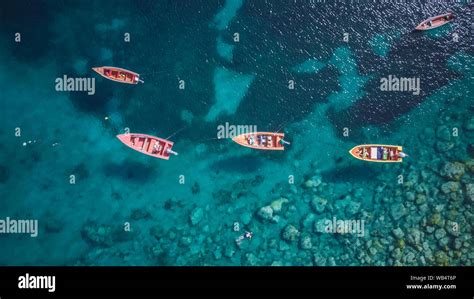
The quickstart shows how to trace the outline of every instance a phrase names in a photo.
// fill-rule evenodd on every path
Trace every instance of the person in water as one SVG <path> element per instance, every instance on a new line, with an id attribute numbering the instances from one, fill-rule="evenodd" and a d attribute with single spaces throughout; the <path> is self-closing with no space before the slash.
<path id="1" fill-rule="evenodd" d="M 251 239 L 253 237 L 253 233 L 252 232 L 248 232 L 248 230 L 245 234 L 245 236 L 247 239 Z"/>
<path id="2" fill-rule="evenodd" d="M 409 156 L 403 152 L 400 152 L 398 153 L 399 157 L 404 158 Z"/>
<path id="3" fill-rule="evenodd" d="M 290 142 L 285 141 L 284 139 L 280 139 L 279 141 L 280 145 L 286 145 L 284 144 L 289 145 L 290 145 Z"/>

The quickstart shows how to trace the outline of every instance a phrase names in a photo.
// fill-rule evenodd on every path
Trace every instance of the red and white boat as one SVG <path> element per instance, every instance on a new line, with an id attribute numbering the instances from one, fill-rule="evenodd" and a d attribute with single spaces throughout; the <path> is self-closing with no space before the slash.
<path id="1" fill-rule="evenodd" d="M 428 30 L 436 28 L 446 24 L 450 22 L 454 19 L 454 14 L 452 13 L 444 13 L 446 14 L 439 15 L 428 19 L 419 24 L 415 29 L 418 30 Z"/>
<path id="2" fill-rule="evenodd" d="M 284 133 L 262 132 L 255 132 L 253 133 L 248 133 L 242 134 L 232 138 L 233 141 L 243 146 L 255 149 L 264 150 L 284 150 L 284 145 L 291 144 L 284 140 Z"/>
<path id="3" fill-rule="evenodd" d="M 96 72 L 98 73 L 102 76 L 110 80 L 122 83 L 131 84 L 145 83 L 144 82 L 144 81 L 140 79 L 140 75 L 137 73 L 121 68 L 109 66 L 103 66 L 101 67 L 97 67 L 91 68 Z"/>
<path id="4" fill-rule="evenodd" d="M 145 134 L 127 133 L 129 134 L 123 134 L 117 135 L 117 138 L 123 143 L 129 147 L 139 152 L 153 157 L 162 159 L 169 160 L 170 155 L 179 155 L 171 149 L 174 143 L 165 139 L 160 138 L 153 136 Z"/>

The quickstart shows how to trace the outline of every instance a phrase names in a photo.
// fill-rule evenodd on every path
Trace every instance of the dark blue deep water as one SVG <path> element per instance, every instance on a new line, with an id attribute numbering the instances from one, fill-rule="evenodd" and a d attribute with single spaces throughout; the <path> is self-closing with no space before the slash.
<path id="1" fill-rule="evenodd" d="M 43 1 L 20 0 L 0 3 L 0 80 L 2 84 L 0 95 L 0 265 L 302 265 L 313 266 L 356 265 L 473 265 L 472 243 L 474 187 L 474 135 L 472 3 L 443 1 L 342 1 L 265 0 Z M 217 139 L 218 126 L 226 124 L 256 126 L 259 131 L 281 131 L 292 144 L 281 152 L 257 151 L 241 147 L 229 139 Z M 167 161 L 148 157 L 123 146 L 115 136 L 127 130 L 171 139 L 179 155 Z M 402 163 L 371 163 L 355 159 L 347 153 L 355 144 L 400 144 L 409 155 Z M 127 85 L 106 80 L 90 69 L 105 64 L 140 72 L 145 84 Z M 389 76 L 420 79 L 420 93 L 380 90 L 380 80 Z M 95 92 L 92 96 L 83 91 L 56 91 L 56 78 L 95 78 Z M 2 232 L 2 223 L 9 219 L 38 220 L 38 236 Z M 363 233 L 330 233 L 320 229 L 323 222 L 334 219 L 364 223 Z M 454 22 L 423 33 L 413 28 L 424 19 L 449 11 L 455 14 Z M 254 237 L 235 241 L 248 230 Z"/>

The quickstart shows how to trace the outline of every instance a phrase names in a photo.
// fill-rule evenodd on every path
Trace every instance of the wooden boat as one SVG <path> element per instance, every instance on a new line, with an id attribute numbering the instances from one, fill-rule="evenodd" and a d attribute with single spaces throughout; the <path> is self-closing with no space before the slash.
<path id="1" fill-rule="evenodd" d="M 242 134 L 232 138 L 233 141 L 243 146 L 255 149 L 264 150 L 284 150 L 284 145 L 290 143 L 284 140 L 284 133 L 262 132 L 256 132 L 252 133 L 248 133 Z"/>
<path id="2" fill-rule="evenodd" d="M 131 84 L 138 84 L 140 81 L 141 83 L 145 82 L 140 79 L 140 75 L 134 72 L 124 69 L 115 67 L 107 66 L 103 66 L 101 67 L 97 67 L 91 68 L 96 72 L 98 73 L 102 76 L 110 80 L 122 83 Z"/>
<path id="3" fill-rule="evenodd" d="M 403 150 L 402 146 L 391 145 L 373 144 L 368 144 L 366 145 L 359 145 L 352 148 L 349 152 L 351 155 L 358 159 L 371 162 L 392 163 L 402 162 L 404 154 L 400 154 Z"/>
<path id="4" fill-rule="evenodd" d="M 439 15 L 428 19 L 419 24 L 415 29 L 418 30 L 428 30 L 436 28 L 441 26 L 450 22 L 454 19 L 454 17 L 453 13 L 447 13 L 445 14 Z"/>
<path id="5" fill-rule="evenodd" d="M 179 155 L 172 150 L 173 142 L 164 139 L 149 135 L 143 134 L 129 133 L 127 134 L 123 134 L 117 135 L 117 138 L 126 145 L 131 148 L 143 154 L 162 159 L 169 160 L 170 155 Z"/>

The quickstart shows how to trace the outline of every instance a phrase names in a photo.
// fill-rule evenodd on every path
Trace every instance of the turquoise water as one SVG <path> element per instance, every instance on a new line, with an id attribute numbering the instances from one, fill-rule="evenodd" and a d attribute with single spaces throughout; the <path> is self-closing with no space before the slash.
<path id="1" fill-rule="evenodd" d="M 93 1 L 87 4 L 75 1 L 21 1 L 2 5 L 2 36 L 8 41 L 1 49 L 0 79 L 2 83 L 0 125 L 0 219 L 38 219 L 39 231 L 36 239 L 24 234 L 1 234 L 0 265 L 275 265 L 295 266 L 372 265 L 472 265 L 472 208 L 474 188 L 473 47 L 469 31 L 471 19 L 470 4 L 428 3 L 395 4 L 383 3 L 294 3 L 290 1 L 228 1 Z M 291 143 L 283 152 L 256 151 L 240 146 L 228 139 L 217 139 L 217 127 L 225 124 L 257 126 L 259 131 L 282 131 Z M 144 156 L 122 145 L 115 136 L 127 130 L 171 138 L 179 155 L 167 161 Z M 354 145 L 370 143 L 402 145 L 408 156 L 402 164 L 370 163 L 356 160 L 347 153 Z M 113 65 L 139 72 L 146 83 L 134 86 L 111 82 L 90 71 L 92 66 Z M 380 91 L 380 78 L 390 75 L 421 78 L 421 93 Z M 62 76 L 95 78 L 95 94 L 55 91 L 55 79 Z M 455 22 L 434 32 L 414 32 L 413 27 L 427 17 L 450 9 L 456 14 Z M 320 223 L 331 219 L 364 221 L 364 235 L 326 233 Z M 235 241 L 248 230 L 254 237 Z M 21 43 L 14 42 L 14 32 L 21 32 Z M 349 41 L 345 43 L 341 32 L 349 32 Z M 459 40 L 452 43 L 452 32 L 458 33 Z M 124 33 L 130 33 L 130 42 L 124 42 Z"/>

